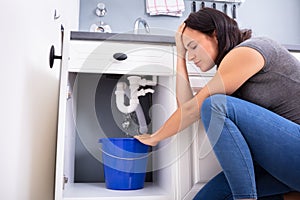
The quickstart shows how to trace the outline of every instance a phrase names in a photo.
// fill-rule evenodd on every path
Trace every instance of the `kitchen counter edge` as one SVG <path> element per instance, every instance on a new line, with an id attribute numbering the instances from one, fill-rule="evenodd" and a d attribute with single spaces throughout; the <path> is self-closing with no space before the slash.
<path id="1" fill-rule="evenodd" d="M 160 35 L 154 35 L 138 34 L 134 34 L 114 33 L 107 33 L 87 32 L 75 31 L 71 31 L 71 40 L 82 40 L 101 41 L 105 40 L 110 41 L 119 41 L 134 42 L 149 43 L 170 44 L 174 44 L 175 46 L 175 41 L 174 37 L 170 36 Z"/>
<path id="2" fill-rule="evenodd" d="M 110 41 L 121 41 L 132 42 L 151 43 L 166 44 L 170 44 L 175 45 L 175 40 L 173 36 L 159 35 L 136 34 L 115 33 L 103 33 L 93 32 L 75 31 L 71 31 L 71 40 L 82 40 L 101 41 L 105 40 Z M 290 51 L 296 52 L 300 52 L 300 44 L 283 44 L 283 46 L 287 48 Z"/>

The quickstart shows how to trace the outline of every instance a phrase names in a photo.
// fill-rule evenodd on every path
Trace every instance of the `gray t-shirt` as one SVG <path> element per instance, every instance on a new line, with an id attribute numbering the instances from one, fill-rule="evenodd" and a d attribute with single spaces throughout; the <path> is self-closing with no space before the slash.
<path id="1" fill-rule="evenodd" d="M 236 47 L 244 46 L 252 48 L 258 51 L 265 59 L 265 66 L 257 73 L 245 82 L 233 95 L 237 97 L 254 103 L 270 110 L 296 123 L 300 124 L 300 62 L 283 47 L 273 40 L 263 37 L 247 39 Z"/>

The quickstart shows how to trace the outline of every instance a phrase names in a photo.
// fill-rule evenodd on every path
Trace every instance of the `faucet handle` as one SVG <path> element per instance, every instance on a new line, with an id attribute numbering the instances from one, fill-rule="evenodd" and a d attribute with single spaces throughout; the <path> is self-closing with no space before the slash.
<path id="1" fill-rule="evenodd" d="M 103 3 L 98 3 L 97 6 L 96 11 L 96 15 L 100 17 L 104 17 L 102 16 L 106 15 L 107 11 L 106 7 L 105 9 L 105 4 Z"/>

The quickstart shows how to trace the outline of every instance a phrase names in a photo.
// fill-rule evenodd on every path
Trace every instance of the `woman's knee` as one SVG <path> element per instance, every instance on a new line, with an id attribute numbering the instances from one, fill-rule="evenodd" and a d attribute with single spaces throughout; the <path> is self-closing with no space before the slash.
<path id="1" fill-rule="evenodd" d="M 208 97 L 203 101 L 200 112 L 201 116 L 202 119 L 209 115 L 210 115 L 211 109 L 211 97 Z"/>
<path id="2" fill-rule="evenodd" d="M 203 102 L 200 113 L 201 115 L 201 120 L 206 130 L 208 130 L 208 128 L 210 125 L 211 121 L 215 121 L 216 118 L 219 118 L 224 119 L 224 116 L 226 116 L 226 95 L 219 94 L 215 94 L 205 99 Z"/>
<path id="3" fill-rule="evenodd" d="M 226 111 L 226 109 L 227 95 L 221 94 L 215 94 L 206 98 L 203 102 L 201 109 L 201 117 L 204 118 L 208 116 L 210 117 L 212 111 L 220 113 L 225 113 Z"/>

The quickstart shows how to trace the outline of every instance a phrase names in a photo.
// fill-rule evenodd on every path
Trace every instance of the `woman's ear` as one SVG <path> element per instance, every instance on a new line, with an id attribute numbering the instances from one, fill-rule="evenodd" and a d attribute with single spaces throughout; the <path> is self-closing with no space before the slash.
<path id="1" fill-rule="evenodd" d="M 212 36 L 218 45 L 218 41 L 217 34 L 216 30 L 214 30 Z"/>

